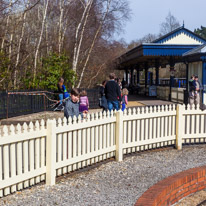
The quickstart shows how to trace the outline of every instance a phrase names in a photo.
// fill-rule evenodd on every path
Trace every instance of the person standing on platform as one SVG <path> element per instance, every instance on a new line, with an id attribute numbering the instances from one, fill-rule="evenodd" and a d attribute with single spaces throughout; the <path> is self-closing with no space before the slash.
<path id="1" fill-rule="evenodd" d="M 101 95 L 100 100 L 100 107 L 104 110 L 101 112 L 107 111 L 108 107 L 107 102 L 107 100 L 105 96 L 105 87 L 107 82 L 105 79 L 102 83 L 102 86 L 100 88 L 100 97 Z"/>
<path id="2" fill-rule="evenodd" d="M 189 81 L 189 103 L 191 107 L 192 105 L 193 103 L 194 105 L 195 94 L 196 88 L 195 77 L 196 76 L 192 75 L 190 80 Z"/>
<path id="3" fill-rule="evenodd" d="M 120 88 L 117 82 L 115 82 L 115 75 L 114 73 L 110 73 L 109 78 L 110 79 L 107 83 L 105 87 L 105 94 L 107 101 L 109 111 L 114 110 L 112 109 L 116 110 L 119 110 L 119 102 L 123 101 L 122 100 L 121 95 Z"/>
<path id="4" fill-rule="evenodd" d="M 122 110 L 123 112 L 126 108 L 127 103 L 128 105 L 128 93 L 129 93 L 127 89 L 125 87 L 122 91 Z"/>
<path id="5" fill-rule="evenodd" d="M 201 83 L 198 78 L 198 76 L 195 76 L 194 81 L 195 79 L 195 90 L 194 103 L 196 104 L 200 104 L 200 98 L 201 92 L 203 88 Z"/>

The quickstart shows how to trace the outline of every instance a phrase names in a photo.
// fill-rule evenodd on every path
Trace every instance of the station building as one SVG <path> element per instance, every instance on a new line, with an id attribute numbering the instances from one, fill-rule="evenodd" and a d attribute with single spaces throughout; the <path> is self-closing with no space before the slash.
<path id="1" fill-rule="evenodd" d="M 202 95 L 202 101 L 205 105 L 206 103 L 206 40 L 193 32 L 187 29 L 183 26 L 167 34 L 156 40 L 151 43 L 144 43 L 128 51 L 120 56 L 116 61 L 118 70 L 124 70 L 124 75 L 126 83 L 133 86 L 140 85 L 140 72 L 144 74 L 144 84 L 139 88 L 139 92 L 148 95 L 153 94 L 149 91 L 154 89 L 153 95 L 156 93 L 157 96 L 162 99 L 174 101 L 174 102 L 187 103 L 188 99 L 188 82 L 192 74 L 197 75 L 202 83 L 204 89 Z M 173 87 L 174 76 L 175 74 L 175 67 L 177 63 L 181 63 L 185 64 L 186 69 L 185 76 L 185 87 L 181 88 L 177 88 Z M 170 77 L 169 80 L 169 86 L 161 86 L 159 83 L 159 76 L 160 68 L 166 68 L 166 66 L 169 66 Z M 152 75 L 147 71 L 151 68 L 154 70 L 155 75 Z M 148 81 L 148 79 L 152 79 L 152 81 Z"/>

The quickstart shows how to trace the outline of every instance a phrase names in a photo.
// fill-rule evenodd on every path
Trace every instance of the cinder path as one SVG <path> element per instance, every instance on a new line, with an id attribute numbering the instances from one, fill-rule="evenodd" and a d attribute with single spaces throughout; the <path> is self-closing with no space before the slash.
<path id="1" fill-rule="evenodd" d="M 142 96 L 136 95 L 129 95 L 128 97 L 130 103 L 130 101 L 132 102 L 136 102 L 140 105 L 136 105 L 138 106 L 142 105 L 143 106 L 161 105 L 174 104 L 173 102 L 162 100 L 160 100 L 155 97 Z"/>

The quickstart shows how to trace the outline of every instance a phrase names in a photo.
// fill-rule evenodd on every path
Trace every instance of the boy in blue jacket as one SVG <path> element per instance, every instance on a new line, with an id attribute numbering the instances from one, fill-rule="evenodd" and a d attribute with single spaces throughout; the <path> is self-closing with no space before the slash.
<path id="1" fill-rule="evenodd" d="M 71 94 L 71 96 L 67 99 L 66 100 L 64 103 L 65 107 L 64 108 L 64 116 L 67 118 L 71 116 L 73 118 L 74 116 L 78 117 L 80 113 L 79 110 L 79 93 L 77 89 L 72 89 Z"/>

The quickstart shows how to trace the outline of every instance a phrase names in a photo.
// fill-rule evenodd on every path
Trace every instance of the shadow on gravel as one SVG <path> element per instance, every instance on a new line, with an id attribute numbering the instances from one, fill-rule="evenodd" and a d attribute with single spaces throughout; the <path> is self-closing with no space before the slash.
<path id="1" fill-rule="evenodd" d="M 206 206 L 206 200 L 204 200 L 204 201 L 198 204 L 197 206 Z"/>

